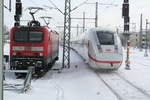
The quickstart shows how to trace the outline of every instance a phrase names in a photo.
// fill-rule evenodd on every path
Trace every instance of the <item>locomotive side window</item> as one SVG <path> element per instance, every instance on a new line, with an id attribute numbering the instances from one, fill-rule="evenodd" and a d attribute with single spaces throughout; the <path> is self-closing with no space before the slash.
<path id="1" fill-rule="evenodd" d="M 98 39 L 100 43 L 100 44 L 105 45 L 113 45 L 114 43 L 114 34 L 106 31 L 98 31 L 96 32 L 97 34 Z"/>
<path id="2" fill-rule="evenodd" d="M 42 41 L 43 39 L 43 32 L 39 31 L 30 31 L 29 34 L 29 41 L 38 42 Z"/>
<path id="3" fill-rule="evenodd" d="M 28 32 L 26 31 L 22 31 L 18 30 L 14 32 L 14 40 L 20 42 L 28 41 Z"/>

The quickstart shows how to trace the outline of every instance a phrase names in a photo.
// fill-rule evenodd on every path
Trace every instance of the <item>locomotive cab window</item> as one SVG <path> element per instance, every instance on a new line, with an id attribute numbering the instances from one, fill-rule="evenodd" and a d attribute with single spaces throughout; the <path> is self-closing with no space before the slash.
<path id="1" fill-rule="evenodd" d="M 18 30 L 14 32 L 14 40 L 20 42 L 28 41 L 28 33 L 29 32 L 25 31 Z"/>
<path id="2" fill-rule="evenodd" d="M 97 34 L 98 39 L 100 43 L 100 44 L 105 45 L 113 45 L 114 43 L 114 34 L 106 31 L 98 31 L 96 32 Z"/>
<path id="3" fill-rule="evenodd" d="M 14 32 L 14 40 L 17 42 L 41 42 L 43 39 L 43 32 L 39 31 L 32 31 L 22 30 L 18 30 Z"/>
<path id="4" fill-rule="evenodd" d="M 30 31 L 29 34 L 29 41 L 37 42 L 41 42 L 43 39 L 43 33 L 40 31 Z"/>

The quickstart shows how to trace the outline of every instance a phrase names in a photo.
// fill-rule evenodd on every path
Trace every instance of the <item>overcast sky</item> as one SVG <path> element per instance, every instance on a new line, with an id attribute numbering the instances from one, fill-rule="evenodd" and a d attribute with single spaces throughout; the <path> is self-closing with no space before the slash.
<path id="1" fill-rule="evenodd" d="M 97 1 L 100 3 L 109 4 L 115 4 L 111 6 L 105 5 L 99 5 L 98 10 L 98 24 L 99 26 L 108 27 L 115 29 L 117 27 L 123 27 L 122 10 L 122 6 L 123 0 L 88 0 L 88 3 L 93 3 Z M 139 30 L 140 14 L 143 13 L 143 29 L 145 26 L 145 21 L 146 17 L 150 22 L 150 0 L 129 0 L 130 2 L 130 22 L 132 23 L 136 23 L 136 30 Z M 30 20 L 31 18 L 27 10 L 24 10 L 28 7 L 35 6 L 41 7 L 46 6 L 54 7 L 53 6 L 49 1 L 49 0 L 22 0 L 23 6 L 23 11 L 22 20 Z M 46 9 L 45 7 L 46 11 L 40 11 L 36 14 L 36 18 L 43 16 L 50 16 L 54 18 L 51 21 L 51 26 L 63 25 L 63 20 L 64 16 L 58 11 L 54 9 Z M 95 5 L 83 4 L 85 5 L 83 5 L 71 13 L 71 16 L 74 17 L 81 17 L 83 16 L 83 12 L 85 12 L 86 17 L 89 18 L 94 18 L 95 16 Z M 12 11 L 11 13 L 7 10 L 5 8 L 4 12 L 5 20 L 4 18 L 5 26 L 6 24 L 9 28 L 13 26 L 14 24 L 14 18 L 13 20 L 15 5 L 15 1 L 17 0 L 12 0 Z M 66 0 L 50 0 L 52 1 L 63 11 L 64 11 L 64 1 Z M 72 9 L 84 1 L 86 0 L 71 0 Z M 86 27 L 94 27 L 94 20 L 86 20 Z M 78 23 L 80 27 L 81 25 L 82 27 L 82 20 L 72 20 L 72 26 L 76 26 Z M 5 0 L 5 5 L 7 6 L 9 0 Z M 116 5 L 118 6 L 113 6 Z M 39 20 L 41 21 L 40 18 Z"/>

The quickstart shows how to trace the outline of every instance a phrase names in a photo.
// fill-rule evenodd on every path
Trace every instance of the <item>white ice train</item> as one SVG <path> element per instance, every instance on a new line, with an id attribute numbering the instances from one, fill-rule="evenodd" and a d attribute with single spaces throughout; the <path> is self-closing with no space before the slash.
<path id="1" fill-rule="evenodd" d="M 123 59 L 123 54 L 121 42 L 119 37 L 117 33 L 112 31 L 112 30 L 97 28 L 92 28 L 80 36 L 75 39 L 71 40 L 71 46 L 75 49 L 86 58 L 90 66 L 94 69 L 117 69 L 121 66 Z M 79 45 L 81 46 L 78 46 Z"/>

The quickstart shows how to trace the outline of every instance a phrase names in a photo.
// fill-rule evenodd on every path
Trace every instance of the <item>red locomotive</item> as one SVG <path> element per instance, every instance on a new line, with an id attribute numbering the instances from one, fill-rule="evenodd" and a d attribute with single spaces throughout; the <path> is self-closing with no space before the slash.
<path id="1" fill-rule="evenodd" d="M 59 35 L 56 31 L 50 30 L 49 31 L 49 27 L 41 26 L 39 21 L 35 20 L 34 14 L 38 11 L 43 9 L 38 7 L 33 7 L 27 8 L 31 11 L 29 13 L 31 14 L 32 18 L 32 20 L 28 22 L 28 25 L 24 26 L 20 25 L 20 18 L 22 14 L 22 4 L 19 0 L 16 4 L 16 15 L 14 16 L 15 20 L 15 23 L 13 28 L 11 29 L 10 34 L 10 68 L 13 69 L 18 70 L 22 70 L 29 69 L 27 68 L 33 66 L 36 74 L 41 75 L 41 73 L 46 71 L 53 66 L 51 65 L 54 64 L 57 59 L 58 61 L 59 45 Z M 17 72 L 16 75 L 18 75 Z"/>
<path id="2" fill-rule="evenodd" d="M 40 24 L 37 25 L 38 22 L 34 21 L 35 22 L 30 22 L 30 24 L 35 24 L 36 22 L 36 25 L 22 26 L 16 26 L 11 29 L 10 34 L 10 65 L 11 69 L 22 70 L 26 69 L 30 66 L 34 66 L 35 70 L 35 73 L 39 74 L 40 73 L 49 68 L 52 67 L 52 63 L 54 63 L 57 59 L 58 61 L 59 43 L 59 34 L 55 31 L 48 31 L 50 30 L 46 27 L 38 25 Z"/>

